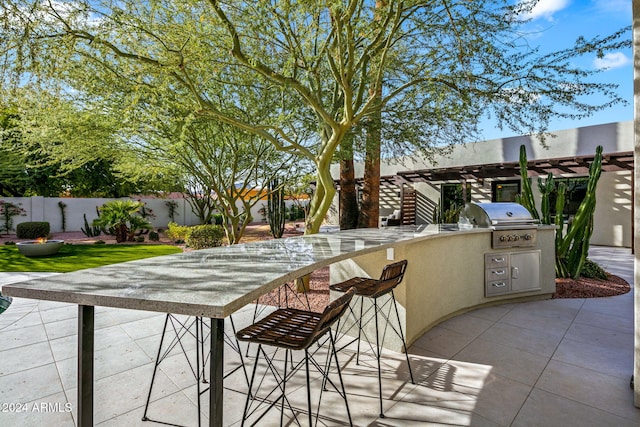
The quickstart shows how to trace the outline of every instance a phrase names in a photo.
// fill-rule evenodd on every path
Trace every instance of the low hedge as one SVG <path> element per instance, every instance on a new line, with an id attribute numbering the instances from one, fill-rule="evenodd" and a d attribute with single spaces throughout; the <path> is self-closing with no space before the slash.
<path id="1" fill-rule="evenodd" d="M 16 237 L 20 239 L 32 239 L 45 238 L 50 235 L 50 226 L 49 222 L 23 222 L 16 225 Z"/>
<path id="2" fill-rule="evenodd" d="M 200 225 L 198 226 L 190 227 L 190 231 L 185 240 L 186 244 L 193 249 L 201 249 L 222 246 L 225 234 L 223 227 L 219 225 Z"/>

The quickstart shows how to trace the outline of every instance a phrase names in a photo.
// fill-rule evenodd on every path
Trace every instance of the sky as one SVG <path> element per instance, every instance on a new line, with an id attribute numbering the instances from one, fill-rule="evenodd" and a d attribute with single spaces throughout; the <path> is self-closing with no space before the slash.
<path id="1" fill-rule="evenodd" d="M 528 33 L 528 39 L 531 45 L 539 45 L 542 53 L 572 47 L 579 36 L 584 36 L 587 40 L 597 36 L 607 36 L 624 27 L 632 24 L 632 0 L 541 0 L 531 14 L 531 21 L 522 28 Z M 584 67 L 605 69 L 605 71 L 597 75 L 593 81 L 619 84 L 618 93 L 629 101 L 627 105 L 618 105 L 581 120 L 553 120 L 548 129 L 552 131 L 629 120 L 633 120 L 633 77 L 632 48 L 621 51 L 609 53 L 602 60 L 595 57 L 583 58 L 577 63 Z M 483 136 L 487 139 L 501 138 L 514 136 L 513 131 L 507 129 L 499 130 L 490 121 L 483 124 Z"/>

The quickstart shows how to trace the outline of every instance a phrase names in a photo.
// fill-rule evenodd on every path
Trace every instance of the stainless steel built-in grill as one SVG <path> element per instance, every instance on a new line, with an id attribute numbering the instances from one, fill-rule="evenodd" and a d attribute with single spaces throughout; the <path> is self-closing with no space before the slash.
<path id="1" fill-rule="evenodd" d="M 468 203 L 460 216 L 460 223 L 480 227 L 492 229 L 492 248 L 504 250 L 500 252 L 485 253 L 485 296 L 490 297 L 520 292 L 540 290 L 540 266 L 541 250 L 523 250 L 517 248 L 532 247 L 537 246 L 537 230 L 539 221 L 533 218 L 526 208 L 517 203 L 499 202 L 497 203 Z"/>
<path id="2" fill-rule="evenodd" d="M 536 235 L 538 220 L 534 219 L 526 208 L 519 204 L 508 202 L 498 202 L 494 203 L 468 203 L 460 214 L 460 223 L 492 229 L 492 248 L 528 247 L 536 245 Z"/>

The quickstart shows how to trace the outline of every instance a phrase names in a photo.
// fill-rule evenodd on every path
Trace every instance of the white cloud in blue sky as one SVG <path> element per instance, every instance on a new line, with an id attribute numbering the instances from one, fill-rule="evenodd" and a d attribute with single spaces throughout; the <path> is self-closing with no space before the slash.
<path id="1" fill-rule="evenodd" d="M 597 9 L 603 12 L 614 13 L 631 13 L 631 1 L 627 0 L 595 0 L 594 3 Z"/>
<path id="2" fill-rule="evenodd" d="M 570 1 L 568 0 L 540 0 L 531 11 L 530 13 L 525 16 L 525 18 L 535 20 L 541 18 L 545 19 L 549 21 L 553 21 L 553 15 L 557 12 L 565 8 L 569 5 Z"/>
<path id="3" fill-rule="evenodd" d="M 596 58 L 592 64 L 598 69 L 605 69 L 609 70 L 625 66 L 631 63 L 631 59 L 627 57 L 624 53 L 620 52 L 606 53 L 602 58 Z"/>

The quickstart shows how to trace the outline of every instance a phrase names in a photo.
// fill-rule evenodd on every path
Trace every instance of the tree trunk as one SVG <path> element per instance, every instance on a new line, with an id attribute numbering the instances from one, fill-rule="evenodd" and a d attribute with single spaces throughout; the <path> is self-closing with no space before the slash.
<path id="1" fill-rule="evenodd" d="M 129 230 L 126 224 L 116 224 L 114 227 L 114 233 L 116 240 L 117 243 L 121 243 L 127 241 L 128 232 Z"/>
<path id="2" fill-rule="evenodd" d="M 381 137 L 381 128 L 382 124 L 381 111 L 378 107 L 375 114 L 371 115 L 366 127 L 366 151 L 365 155 L 363 193 L 362 201 L 358 224 L 359 228 L 378 228 L 379 222 L 380 169 Z M 379 106 L 382 96 L 382 81 L 373 80 L 374 86 L 370 88 L 369 95 L 375 98 L 375 103 Z M 376 0 L 376 8 L 380 9 L 387 6 L 387 0 Z M 377 70 L 373 66 L 370 71 L 372 77 L 376 76 Z M 379 16 L 377 13 L 374 19 L 378 20 Z"/>
<path id="3" fill-rule="evenodd" d="M 355 174 L 354 170 L 353 149 L 353 143 L 348 138 L 344 138 L 340 152 L 341 156 L 340 165 L 340 182 L 339 205 L 339 222 L 341 230 L 352 229 L 357 228 L 359 211 L 357 197 Z"/>
<path id="4" fill-rule="evenodd" d="M 381 141 L 381 113 L 379 112 L 372 116 L 370 121 L 367 126 L 366 141 L 366 154 L 364 168 L 363 196 L 358 224 L 359 228 L 377 228 L 379 225 L 379 205 L 380 183 L 380 163 Z M 381 97 L 381 92 L 378 90 L 377 97 Z"/>

